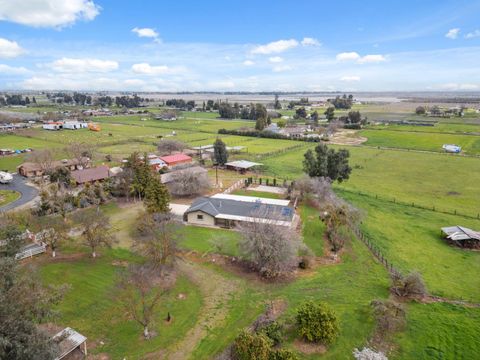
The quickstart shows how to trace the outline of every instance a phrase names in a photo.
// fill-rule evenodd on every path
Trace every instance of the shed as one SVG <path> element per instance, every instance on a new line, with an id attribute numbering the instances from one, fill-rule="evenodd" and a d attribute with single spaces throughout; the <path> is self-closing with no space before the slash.
<path id="1" fill-rule="evenodd" d="M 80 351 L 85 357 L 87 354 L 87 346 L 86 342 L 87 338 L 81 334 L 69 327 L 68 327 L 53 336 L 52 340 L 58 343 L 59 350 L 59 354 L 55 358 L 55 360 L 60 360 L 66 358 L 75 351 Z"/>
<path id="2" fill-rule="evenodd" d="M 85 169 L 73 171 L 71 173 L 72 178 L 74 179 L 77 184 L 81 184 L 99 181 L 106 179 L 110 177 L 109 167 L 105 165 L 101 165 L 101 166 Z"/>
<path id="3" fill-rule="evenodd" d="M 174 166 L 178 165 L 192 162 L 192 158 L 189 156 L 182 153 L 171 155 L 170 155 L 159 157 L 160 160 L 164 161 L 167 165 L 168 166 Z"/>
<path id="4" fill-rule="evenodd" d="M 480 232 L 475 231 L 471 229 L 462 226 L 458 226 L 444 227 L 441 229 L 446 239 L 452 244 L 460 247 L 471 248 L 480 248 Z"/>
<path id="5" fill-rule="evenodd" d="M 225 165 L 227 169 L 229 169 L 243 172 L 257 166 L 261 166 L 264 164 L 249 161 L 245 160 L 239 160 L 237 161 L 227 162 Z"/>

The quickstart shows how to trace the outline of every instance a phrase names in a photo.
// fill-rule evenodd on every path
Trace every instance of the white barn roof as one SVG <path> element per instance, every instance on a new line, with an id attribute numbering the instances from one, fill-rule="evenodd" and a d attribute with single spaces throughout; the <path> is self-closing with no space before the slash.
<path id="1" fill-rule="evenodd" d="M 248 169 L 252 167 L 257 166 L 264 165 L 260 163 L 257 163 L 245 160 L 240 160 L 238 161 L 227 162 L 225 165 L 227 166 L 236 167 L 234 168 Z"/>

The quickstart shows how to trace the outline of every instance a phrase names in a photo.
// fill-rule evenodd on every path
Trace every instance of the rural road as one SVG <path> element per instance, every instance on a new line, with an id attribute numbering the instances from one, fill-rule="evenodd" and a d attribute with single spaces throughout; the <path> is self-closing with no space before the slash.
<path id="1" fill-rule="evenodd" d="M 21 206 L 33 200 L 38 195 L 38 191 L 36 188 L 26 184 L 26 179 L 21 176 L 17 174 L 13 174 L 13 181 L 9 184 L 0 184 L 0 189 L 5 190 L 13 190 L 19 192 L 21 195 L 21 197 L 15 201 L 4 206 L 0 207 L 0 212 L 4 212 Z"/>

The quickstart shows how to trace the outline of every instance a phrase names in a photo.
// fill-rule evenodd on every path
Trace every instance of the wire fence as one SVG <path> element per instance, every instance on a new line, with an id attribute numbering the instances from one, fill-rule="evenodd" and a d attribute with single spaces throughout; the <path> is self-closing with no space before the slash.
<path id="1" fill-rule="evenodd" d="M 386 201 L 392 203 L 419 209 L 431 211 L 444 214 L 458 216 L 473 219 L 480 220 L 480 212 L 467 214 L 466 212 L 462 212 L 455 209 L 446 209 L 432 205 L 425 205 L 413 202 L 409 202 L 400 200 L 394 197 L 390 197 L 380 196 L 376 194 L 365 192 L 348 189 L 341 187 L 343 188 L 338 188 L 342 191 L 354 194 L 377 199 L 382 201 Z"/>

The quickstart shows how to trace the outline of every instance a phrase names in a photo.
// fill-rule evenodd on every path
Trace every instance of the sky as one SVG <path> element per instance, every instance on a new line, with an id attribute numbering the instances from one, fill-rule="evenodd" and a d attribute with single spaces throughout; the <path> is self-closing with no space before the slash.
<path id="1" fill-rule="evenodd" d="M 166 91 L 434 91 L 480 91 L 480 1 L 444 0 L 341 1 L 279 0 L 182 1 L 70 0 L 0 0 L 0 90 L 55 90 Z"/>

